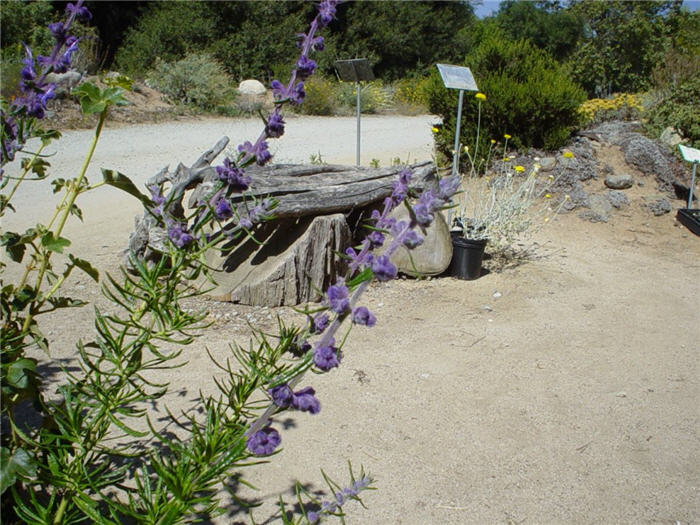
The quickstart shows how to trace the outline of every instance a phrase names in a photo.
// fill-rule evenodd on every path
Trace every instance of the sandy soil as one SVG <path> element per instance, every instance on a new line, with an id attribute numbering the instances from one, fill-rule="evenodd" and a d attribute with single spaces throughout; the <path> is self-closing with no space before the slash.
<path id="1" fill-rule="evenodd" d="M 535 255 L 519 266 L 469 282 L 443 277 L 420 281 L 403 279 L 370 288 L 363 302 L 378 315 L 377 327 L 354 329 L 344 350 L 343 366 L 325 375 L 308 377 L 324 407 L 319 415 L 284 415 L 283 450 L 271 463 L 249 470 L 247 478 L 262 490 L 247 494 L 266 503 L 255 516 L 262 521 L 273 503 L 298 480 L 313 490 L 324 490 L 319 468 L 342 481 L 348 460 L 372 473 L 380 490 L 366 495 L 367 511 L 352 503 L 346 507 L 351 523 L 383 524 L 532 523 L 700 523 L 700 368 L 700 239 L 675 222 L 673 214 L 655 218 L 640 207 L 642 191 L 653 192 L 650 182 L 629 191 L 631 205 L 605 224 L 584 222 L 575 213 L 559 216 L 531 240 Z M 227 131 L 238 139 L 252 136 L 259 124 L 221 120 L 109 129 L 99 150 L 93 180 L 100 166 L 121 170 L 142 182 L 165 164 L 181 160 L 188 164 Z M 203 347 L 223 358 L 231 341 L 245 341 L 247 320 L 271 328 L 277 315 L 292 318 L 290 308 L 268 309 L 209 302 L 213 328 L 187 350 L 188 367 L 168 373 L 176 392 L 165 401 L 173 408 L 190 404 L 200 390 L 213 392 L 213 368 Z M 102 188 L 86 209 L 85 225 L 72 226 L 75 252 L 114 272 L 138 207 L 113 190 Z M 298 119 L 290 123 L 288 136 L 279 144 L 278 161 L 305 162 L 317 149 L 328 162 L 354 162 L 354 119 Z M 367 118 L 367 158 L 378 157 L 385 166 L 392 157 L 430 158 L 428 117 L 376 118 L 376 137 Z M 75 335 L 91 333 L 90 308 L 65 311 L 45 321 L 46 330 L 55 338 L 54 359 L 71 359 Z M 36 190 L 18 195 L 23 211 L 6 219 L 3 230 L 45 219 L 52 207 L 49 194 Z M 58 177 L 75 171 L 89 133 L 68 132 L 61 152 L 53 161 Z M 68 290 L 104 305 L 94 284 L 77 274 Z M 319 132 L 319 120 L 351 128 L 345 135 L 333 128 Z M 234 510 L 219 523 L 246 522 L 246 516 Z M 621 162 L 614 150 L 599 152 L 607 163 Z"/>

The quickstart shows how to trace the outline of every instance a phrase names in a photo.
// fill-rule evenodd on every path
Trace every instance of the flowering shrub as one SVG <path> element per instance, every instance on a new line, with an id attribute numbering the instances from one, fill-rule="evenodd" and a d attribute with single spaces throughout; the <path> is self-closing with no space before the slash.
<path id="1" fill-rule="evenodd" d="M 25 265 L 18 282 L 3 282 L 0 298 L 2 313 L 2 423 L 0 486 L 3 496 L 3 521 L 35 523 L 178 523 L 204 520 L 223 512 L 219 494 L 224 483 L 242 469 L 278 452 L 283 439 L 271 418 L 286 409 L 317 415 L 322 409 L 313 387 L 300 385 L 307 371 L 327 372 L 343 364 L 342 333 L 354 325 L 372 327 L 378 319 L 358 302 L 371 280 L 387 281 L 397 276 L 389 256 L 401 246 L 414 247 L 422 242 L 421 230 L 450 199 L 460 181 L 446 177 L 417 196 L 410 187 L 412 171 L 402 170 L 382 208 L 372 213 L 373 232 L 361 245 L 347 249 L 349 272 L 326 290 L 322 304 L 306 310 L 306 326 L 280 326 L 277 336 L 259 333 L 249 348 L 231 347 L 238 366 L 218 362 L 224 377 L 217 379 L 219 397 L 202 397 L 196 409 L 169 420 L 182 430 L 177 437 L 167 434 L 148 417 L 148 407 L 167 393 L 169 385 L 155 382 L 151 372 L 181 365 L 180 354 L 203 328 L 204 312 L 192 313 L 181 308 L 181 300 L 196 294 L 192 285 L 208 274 L 204 253 L 221 243 L 255 232 L 258 224 L 269 219 L 276 203 L 270 198 L 235 206 L 230 197 L 245 192 L 252 181 L 245 168 L 270 162 L 268 141 L 285 133 L 284 104 L 300 105 L 305 97 L 305 83 L 317 67 L 310 55 L 324 45 L 319 33 L 335 16 L 336 0 L 323 0 L 307 33 L 299 36 L 301 52 L 288 83 L 271 82 L 276 104 L 257 139 L 239 144 L 236 154 L 215 167 L 216 179 L 190 211 L 183 206 L 184 188 L 163 179 L 149 184 L 146 196 L 123 174 L 104 169 L 102 183 L 89 183 L 86 173 L 110 107 L 123 104 L 129 82 L 121 77 L 102 89 L 87 82 L 74 91 L 84 112 L 100 116 L 85 162 L 74 180 L 53 179 L 52 185 L 65 196 L 48 225 L 39 225 L 22 233 L 2 232 L 1 241 L 11 263 Z M 34 359 L 26 352 L 35 345 L 48 351 L 51 341 L 40 331 L 37 318 L 50 311 L 85 304 L 81 300 L 61 295 L 62 286 L 73 271 L 81 271 L 97 281 L 100 273 L 90 262 L 72 254 L 64 229 L 70 215 L 82 216 L 77 197 L 105 183 L 139 198 L 166 235 L 157 259 L 148 263 L 132 255 L 129 263 L 135 272 L 108 277 L 102 291 L 114 307 L 109 314 L 96 308 L 93 340 L 77 342 L 77 367 L 65 369 L 56 393 L 48 391 Z M 68 33 L 76 16 L 90 17 L 81 1 L 67 6 L 68 20 L 49 25 L 56 42 L 51 54 L 35 56 L 26 48 L 20 95 L 9 105 L 2 101 L 1 122 L 2 168 L 0 214 L 15 210 L 11 200 L 20 184 L 46 179 L 49 165 L 41 152 L 59 134 L 38 127 L 56 87 L 46 81 L 47 73 L 67 70 L 79 41 Z M 349 484 L 339 485 L 323 475 L 334 498 L 323 501 L 297 484 L 298 504 L 295 518 L 281 508 L 284 523 L 318 522 L 330 516 L 343 516 L 343 506 L 371 487 L 372 479 L 361 470 L 356 476 L 351 468 Z M 411 197 L 418 197 L 409 221 L 394 221 L 389 212 Z M 18 410 L 25 399 L 31 401 L 41 423 L 26 423 Z M 57 252 L 64 255 L 67 267 L 60 272 L 51 262 Z M 393 238 L 380 257 L 373 254 L 388 232 Z M 37 149 L 25 147 L 30 138 L 41 139 Z M 21 165 L 5 172 L 21 156 Z M 135 422 L 146 420 L 147 430 Z"/>
<path id="2" fill-rule="evenodd" d="M 634 120 L 638 119 L 643 111 L 642 98 L 640 94 L 634 94 L 623 93 L 616 94 L 609 98 L 601 99 L 597 98 L 587 100 L 579 106 L 579 111 L 583 118 L 583 125 L 595 124 L 610 120 Z"/>

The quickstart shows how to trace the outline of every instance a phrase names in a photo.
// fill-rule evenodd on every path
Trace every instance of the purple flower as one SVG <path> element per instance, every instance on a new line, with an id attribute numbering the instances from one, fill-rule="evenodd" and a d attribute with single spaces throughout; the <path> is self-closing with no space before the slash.
<path id="1" fill-rule="evenodd" d="M 336 1 L 332 0 L 324 0 L 319 6 L 319 20 L 321 27 L 327 26 L 332 21 L 335 16 L 336 12 Z"/>
<path id="2" fill-rule="evenodd" d="M 402 241 L 403 245 L 409 249 L 413 249 L 421 245 L 424 240 L 423 236 L 414 230 L 410 229 L 403 234 Z"/>
<path id="3" fill-rule="evenodd" d="M 395 278 L 397 274 L 397 269 L 386 255 L 381 255 L 374 258 L 371 264 L 371 268 L 376 278 L 380 281 L 388 281 Z"/>
<path id="4" fill-rule="evenodd" d="M 220 179 L 228 184 L 235 191 L 245 191 L 249 186 L 251 181 L 250 177 L 245 175 L 243 171 L 234 164 L 230 159 L 226 158 L 223 163 L 223 166 L 217 166 L 216 171 Z"/>
<path id="5" fill-rule="evenodd" d="M 350 308 L 349 295 L 349 290 L 340 280 L 337 284 L 329 287 L 327 293 L 327 301 L 331 310 L 338 314 L 343 314 Z"/>
<path id="6" fill-rule="evenodd" d="M 147 186 L 151 194 L 151 198 L 155 206 L 152 210 L 154 214 L 158 215 L 162 215 L 163 211 L 164 211 L 163 206 L 166 202 L 166 198 L 161 194 L 161 189 L 157 184 Z"/>
<path id="7" fill-rule="evenodd" d="M 272 207 L 273 203 L 272 199 L 265 199 L 255 206 L 253 208 L 249 213 L 249 220 L 253 223 L 257 223 L 262 222 L 269 213 Z"/>
<path id="8" fill-rule="evenodd" d="M 433 213 L 430 209 L 426 204 L 422 202 L 418 202 L 413 207 L 413 211 L 416 218 L 417 223 L 423 226 L 427 226 L 433 221 L 434 217 Z"/>
<path id="9" fill-rule="evenodd" d="M 303 82 L 299 82 L 293 89 L 289 94 L 289 99 L 293 104 L 300 105 L 303 101 L 306 95 Z"/>
<path id="10" fill-rule="evenodd" d="M 287 408 L 291 405 L 293 397 L 293 393 L 291 389 L 287 384 L 283 384 L 268 390 L 268 392 L 272 399 L 273 403 L 277 406 L 281 408 Z"/>
<path id="11" fill-rule="evenodd" d="M 231 218 L 233 215 L 233 211 L 229 203 L 225 198 L 222 197 L 217 201 L 214 212 L 218 220 L 225 220 Z"/>
<path id="12" fill-rule="evenodd" d="M 306 515 L 308 521 L 312 524 L 318 523 L 318 522 L 320 518 L 318 513 L 314 511 L 308 511 Z"/>
<path id="13" fill-rule="evenodd" d="M 326 371 L 339 366 L 342 356 L 341 352 L 334 346 L 334 339 L 330 338 L 328 345 L 324 346 L 317 346 L 314 352 L 313 360 L 315 365 L 321 370 Z"/>
<path id="14" fill-rule="evenodd" d="M 265 130 L 267 137 L 272 138 L 277 138 L 281 137 L 284 133 L 284 125 L 285 123 L 281 115 L 278 111 L 274 111 L 267 122 Z"/>
<path id="15" fill-rule="evenodd" d="M 315 51 L 323 51 L 325 47 L 325 41 L 323 36 L 317 36 L 312 39 L 311 44 L 311 49 Z"/>
<path id="16" fill-rule="evenodd" d="M 253 228 L 253 224 L 249 218 L 247 217 L 239 217 L 238 221 L 238 225 L 242 228 L 246 230 L 249 230 Z"/>
<path id="17" fill-rule="evenodd" d="M 371 483 L 371 479 L 366 476 L 364 476 L 360 479 L 355 481 L 353 484 L 352 488 L 356 490 L 358 492 L 363 489 L 368 487 Z"/>
<path id="18" fill-rule="evenodd" d="M 320 403 L 314 395 L 316 391 L 311 387 L 306 387 L 294 393 L 291 400 L 292 407 L 303 412 L 308 412 L 312 414 L 316 414 L 320 412 Z"/>
<path id="19" fill-rule="evenodd" d="M 65 41 L 66 37 L 66 28 L 62 22 L 56 22 L 48 24 L 48 28 L 51 34 L 57 42 L 62 45 Z"/>
<path id="20" fill-rule="evenodd" d="M 88 21 L 92 19 L 92 15 L 87 8 L 82 6 L 83 1 L 81 0 L 75 4 L 69 2 L 66 7 L 66 12 L 68 12 L 71 17 L 79 17 L 88 20 Z"/>
<path id="21" fill-rule="evenodd" d="M 263 140 L 258 140 L 254 146 L 249 140 L 238 146 L 238 151 L 256 158 L 256 163 L 261 166 L 267 163 L 272 157 L 268 150 L 267 142 Z"/>
<path id="22" fill-rule="evenodd" d="M 352 315 L 352 322 L 359 325 L 363 325 L 369 327 L 373 327 L 376 323 L 376 318 L 367 308 L 363 306 L 359 306 L 353 310 Z"/>
<path id="23" fill-rule="evenodd" d="M 285 87 L 279 80 L 275 79 L 270 83 L 270 88 L 272 89 L 275 99 L 280 100 L 287 99 L 288 95 Z"/>
<path id="24" fill-rule="evenodd" d="M 328 326 L 330 322 L 328 315 L 324 313 L 320 313 L 311 319 L 311 325 L 310 332 L 313 334 L 319 334 L 323 333 Z"/>
<path id="25" fill-rule="evenodd" d="M 460 178 L 456 175 L 454 176 L 444 177 L 439 181 L 438 186 L 438 197 L 446 201 L 450 199 L 455 193 L 458 189 L 460 185 Z"/>
<path id="26" fill-rule="evenodd" d="M 8 116 L 0 108 L 0 114 L 2 129 L 2 153 L 1 158 L 2 164 L 14 160 L 15 154 L 20 148 L 18 137 L 19 129 L 17 122 L 12 116 Z"/>
<path id="27" fill-rule="evenodd" d="M 281 444 L 281 437 L 277 431 L 271 427 L 266 427 L 259 431 L 256 432 L 247 439 L 246 444 L 248 450 L 253 454 L 257 456 L 266 456 L 272 454 L 276 448 Z"/>
<path id="28" fill-rule="evenodd" d="M 305 80 L 312 75 L 315 71 L 316 65 L 315 61 L 311 59 L 306 55 L 302 54 L 296 64 L 297 72 L 298 76 L 301 80 Z"/>
<path id="29" fill-rule="evenodd" d="M 380 231 L 374 230 L 367 237 L 370 243 L 372 248 L 374 248 L 382 246 L 385 240 L 385 237 Z"/>
<path id="30" fill-rule="evenodd" d="M 178 248 L 182 249 L 193 241 L 193 236 L 187 232 L 186 226 L 178 222 L 172 222 L 168 227 L 168 236 L 172 243 Z"/>

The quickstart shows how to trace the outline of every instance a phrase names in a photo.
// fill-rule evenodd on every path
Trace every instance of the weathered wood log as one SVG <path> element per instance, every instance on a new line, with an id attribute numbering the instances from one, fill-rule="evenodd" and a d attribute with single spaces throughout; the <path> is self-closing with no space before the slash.
<path id="1" fill-rule="evenodd" d="M 253 179 L 249 189 L 244 195 L 233 195 L 231 199 L 232 203 L 242 202 L 252 196 L 259 198 L 272 197 L 278 200 L 279 204 L 273 214 L 278 218 L 297 217 L 344 212 L 365 206 L 381 200 L 390 195 L 393 184 L 402 167 L 372 168 L 331 165 L 274 165 L 261 168 L 248 168 L 247 173 Z M 414 175 L 411 186 L 415 188 L 421 188 L 436 179 L 436 169 L 434 163 L 428 161 L 411 165 Z M 218 177 L 213 169 L 205 175 L 203 181 L 193 193 L 189 200 L 190 208 L 210 193 Z"/>
<path id="2" fill-rule="evenodd" d="M 215 276 L 217 287 L 208 294 L 215 299 L 249 305 L 268 306 L 295 305 L 320 299 L 320 291 L 327 289 L 345 269 L 344 261 L 338 256 L 351 242 L 351 234 L 343 213 L 328 216 L 308 217 L 297 219 L 286 219 L 266 224 L 256 232 L 256 240 L 265 243 L 261 246 L 250 239 L 222 251 L 213 249 L 208 262 L 216 269 Z"/>

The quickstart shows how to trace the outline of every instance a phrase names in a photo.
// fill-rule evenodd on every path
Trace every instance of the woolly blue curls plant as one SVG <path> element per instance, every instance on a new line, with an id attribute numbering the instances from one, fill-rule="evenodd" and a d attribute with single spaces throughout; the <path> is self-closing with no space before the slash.
<path id="1" fill-rule="evenodd" d="M 226 481 L 278 451 L 283 438 L 274 427 L 273 417 L 286 409 L 318 414 L 322 407 L 312 386 L 298 387 L 306 371 L 326 372 L 342 364 L 342 345 L 335 342 L 342 323 L 372 327 L 377 317 L 358 301 L 371 280 L 390 281 L 398 272 L 389 257 L 401 246 L 412 248 L 422 243 L 421 231 L 449 201 L 460 181 L 446 177 L 419 195 L 406 222 L 393 219 L 390 212 L 413 195 L 410 169 L 402 170 L 382 208 L 372 213 L 372 231 L 359 246 L 346 249 L 349 272 L 326 290 L 322 305 L 305 310 L 308 323 L 303 327 L 279 325 L 279 334 L 273 338 L 258 331 L 249 348 L 230 347 L 238 365 L 217 363 L 224 377 L 215 379 L 221 396 L 201 398 L 197 407 L 179 417 L 168 412 L 169 420 L 180 428 L 179 436 L 170 435 L 151 421 L 147 409 L 168 391 L 168 384 L 153 381 L 151 371 L 183 366 L 178 357 L 204 327 L 204 312 L 193 314 L 181 309 L 181 300 L 199 294 L 194 285 L 209 274 L 203 255 L 219 244 L 254 234 L 258 224 L 271 218 L 276 202 L 270 198 L 235 205 L 231 196 L 246 192 L 252 181 L 245 168 L 253 164 L 264 165 L 271 160 L 267 141 L 284 135 L 282 108 L 286 103 L 301 104 L 304 98 L 304 82 L 315 70 L 312 53 L 323 49 L 323 37 L 316 34 L 335 16 L 336 0 L 322 1 L 307 33 L 300 35 L 300 54 L 288 83 L 271 82 L 276 104 L 257 140 L 239 145 L 237 154 L 215 167 L 217 179 L 190 213 L 181 205 L 182 191 L 162 180 L 148 185 L 149 196 L 141 193 L 125 175 L 103 169 L 103 182 L 91 183 L 85 175 L 110 106 L 124 104 L 123 90 L 130 88 L 128 79 L 118 79 L 103 89 L 85 83 L 75 90 L 84 112 L 100 115 L 94 137 L 81 170 L 74 180 L 53 179 L 54 190 L 65 194 L 48 225 L 38 225 L 21 233 L 2 231 L 1 242 L 12 262 L 25 265 L 18 282 L 10 283 L 1 282 L 2 320 L 2 429 L 0 483 L 4 523 L 179 523 L 212 517 L 227 511 L 219 492 L 228 487 L 234 513 L 247 507 Z M 80 300 L 60 295 L 63 284 L 76 268 L 98 281 L 100 273 L 88 262 L 69 252 L 70 240 L 62 235 L 69 215 L 82 216 L 76 198 L 105 183 L 138 197 L 169 239 L 155 263 L 131 257 L 132 274 L 124 269 L 118 277 L 108 275 L 102 292 L 121 311 L 108 314 L 95 307 L 95 339 L 77 342 L 77 367 L 65 369 L 56 393 L 48 391 L 30 351 L 38 346 L 48 351 L 50 341 L 41 333 L 37 318 L 50 311 L 86 304 Z M 51 55 L 34 58 L 27 47 L 20 87 L 23 94 L 8 105 L 2 100 L 0 214 L 13 209 L 12 198 L 20 184 L 46 179 L 49 165 L 41 152 L 59 133 L 42 131 L 38 124 L 56 87 L 46 81 L 47 73 L 66 71 L 79 41 L 68 34 L 75 17 L 90 17 L 81 1 L 67 6 L 67 20 L 49 26 L 56 43 Z M 343 516 L 343 505 L 371 487 L 371 477 L 350 467 L 350 483 L 343 487 L 323 474 L 333 497 L 320 501 L 297 484 L 298 515 L 288 515 L 281 500 L 279 517 L 284 523 L 318 522 L 331 516 Z M 64 254 L 66 262 L 62 272 L 51 263 L 53 254 Z M 3 169 L 22 155 L 17 176 Z M 32 409 L 41 423 L 29 423 L 24 414 Z M 393 236 L 381 256 L 372 252 L 386 243 L 386 234 Z M 29 150 L 30 139 L 41 140 L 36 151 Z"/>

